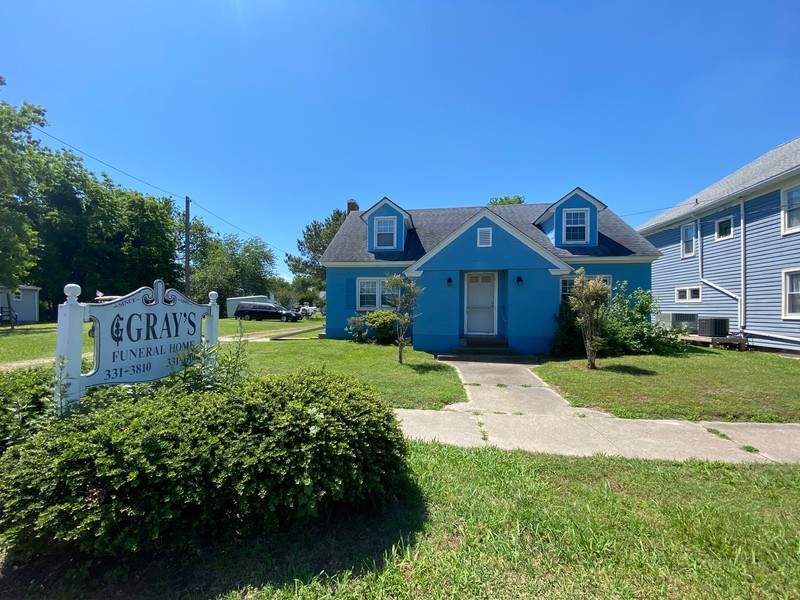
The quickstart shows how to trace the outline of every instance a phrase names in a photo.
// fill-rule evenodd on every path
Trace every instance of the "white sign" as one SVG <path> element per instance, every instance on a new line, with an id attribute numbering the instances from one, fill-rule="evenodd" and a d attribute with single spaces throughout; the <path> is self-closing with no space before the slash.
<path id="1" fill-rule="evenodd" d="M 103 304 L 89 304 L 76 302 L 81 288 L 73 283 L 65 287 L 66 303 L 59 306 L 56 363 L 57 380 L 56 393 L 64 403 L 77 401 L 87 388 L 101 385 L 144 382 L 163 378 L 186 367 L 186 357 L 203 344 L 215 345 L 217 341 L 218 317 L 217 292 L 211 292 L 209 305 L 196 304 L 172 288 L 164 291 L 164 281 L 156 280 L 152 289 L 145 287 L 114 301 Z M 93 320 L 94 353 L 93 368 L 88 374 L 80 374 L 83 322 Z M 205 337 L 201 334 L 205 318 Z"/>

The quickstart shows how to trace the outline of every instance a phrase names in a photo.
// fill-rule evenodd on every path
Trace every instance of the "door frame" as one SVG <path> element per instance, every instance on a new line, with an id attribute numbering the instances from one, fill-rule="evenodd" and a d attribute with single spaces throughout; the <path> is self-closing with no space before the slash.
<path id="1" fill-rule="evenodd" d="M 498 332 L 498 293 L 499 281 L 498 272 L 494 271 L 475 271 L 464 273 L 464 336 L 496 336 Z M 468 326 L 468 309 L 469 277 L 475 275 L 481 276 L 484 275 L 491 275 L 493 280 L 493 295 L 492 299 L 493 303 L 493 332 L 471 332 L 467 330 Z"/>

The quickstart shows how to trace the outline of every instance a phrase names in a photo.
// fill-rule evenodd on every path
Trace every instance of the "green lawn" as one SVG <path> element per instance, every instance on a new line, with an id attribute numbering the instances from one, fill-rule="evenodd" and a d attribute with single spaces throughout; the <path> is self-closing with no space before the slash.
<path id="1" fill-rule="evenodd" d="M 113 577 L 87 571 L 85 583 L 64 580 L 48 568 L 8 570 L 0 577 L 0 596 L 40 598 L 222 598 L 226 599 L 319 598 L 361 599 L 366 598 L 564 598 L 796 598 L 800 589 L 800 467 L 783 465 L 728 465 L 717 463 L 644 461 L 605 457 L 579 458 L 545 456 L 491 449 L 460 449 L 437 444 L 411 443 L 412 482 L 388 508 L 360 514 L 329 514 L 293 530 L 187 556 L 126 567 Z"/>
<path id="2" fill-rule="evenodd" d="M 55 358 L 57 324 L 53 323 L 23 324 L 18 326 L 13 331 L 7 326 L 0 327 L 0 363 L 43 358 Z M 92 350 L 93 340 L 87 336 L 91 323 L 84 323 L 83 352 Z"/>
<path id="3" fill-rule="evenodd" d="M 784 421 L 800 421 L 800 398 L 797 382 L 800 377 L 800 361 L 762 352 L 745 352 L 689 347 L 687 352 L 670 356 L 647 355 L 600 359 L 596 372 L 585 369 L 586 360 L 565 360 L 551 359 L 534 369 L 535 373 L 558 390 L 573 405 L 601 409 L 620 417 L 635 418 L 779 422 Z"/>
<path id="4" fill-rule="evenodd" d="M 357 344 L 351 341 L 322 339 L 318 340 L 297 340 L 281 342 L 249 342 L 247 345 L 254 369 L 272 373 L 292 371 L 304 366 L 325 368 L 331 371 L 349 374 L 369 382 L 391 406 L 402 408 L 417 408 L 436 409 L 453 402 L 466 401 L 466 394 L 456 372 L 449 366 L 439 362 L 428 353 L 406 350 L 403 365 L 397 363 L 397 346 L 381 346 L 370 344 Z"/>
<path id="5" fill-rule="evenodd" d="M 304 319 L 295 323 L 287 322 L 285 323 L 277 320 L 251 321 L 246 321 L 230 318 L 220 319 L 219 328 L 219 336 L 237 335 L 240 325 L 245 334 L 250 334 L 263 332 L 290 331 L 299 331 L 319 327 L 324 327 L 325 323 L 325 318 L 321 315 L 316 315 L 310 319 Z"/>
<path id="6" fill-rule="evenodd" d="M 0 327 L 0 363 L 45 358 L 51 358 L 55 357 L 56 335 L 57 324 L 52 323 L 18 325 L 13 332 L 8 326 Z M 325 323 L 324 317 L 316 315 L 309 320 L 305 319 L 296 323 L 285 323 L 278 321 L 238 321 L 234 319 L 220 319 L 219 336 L 237 335 L 240 323 L 245 334 L 250 334 L 300 331 L 314 327 L 323 327 Z M 83 341 L 83 352 L 92 351 L 92 339 L 85 335 Z M 84 333 L 88 334 L 90 323 L 84 323 Z"/>

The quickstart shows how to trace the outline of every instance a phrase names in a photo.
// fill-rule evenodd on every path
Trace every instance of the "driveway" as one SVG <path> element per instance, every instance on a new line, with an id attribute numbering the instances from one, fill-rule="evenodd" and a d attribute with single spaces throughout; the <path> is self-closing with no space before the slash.
<path id="1" fill-rule="evenodd" d="M 727 462 L 800 463 L 800 424 L 729 423 L 668 420 L 621 419 L 599 411 L 573 407 L 531 371 L 532 363 L 506 362 L 445 361 L 456 369 L 467 392 L 468 402 L 451 405 L 440 411 L 396 409 L 406 437 L 466 447 L 493 446 L 504 449 L 566 455 L 589 456 L 596 454 L 615 455 L 631 458 L 678 460 L 695 459 Z"/>

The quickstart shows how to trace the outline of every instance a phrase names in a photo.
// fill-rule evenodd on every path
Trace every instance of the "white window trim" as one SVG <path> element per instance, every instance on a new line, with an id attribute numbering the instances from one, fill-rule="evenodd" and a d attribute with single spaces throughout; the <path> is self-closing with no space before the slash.
<path id="1" fill-rule="evenodd" d="M 781 191 L 781 235 L 786 235 L 800 232 L 800 226 L 790 228 L 787 223 L 788 217 L 787 207 L 788 205 L 788 193 L 800 190 L 800 186 L 786 189 Z"/>
<path id="2" fill-rule="evenodd" d="M 782 319 L 787 320 L 800 320 L 800 313 L 788 313 L 788 288 L 787 284 L 788 276 L 792 274 L 800 274 L 800 267 L 785 268 L 781 272 L 782 284 L 781 282 L 782 314 Z"/>
<path id="3" fill-rule="evenodd" d="M 561 236 L 562 245 L 585 245 L 590 243 L 590 209 L 586 208 L 582 209 L 570 209 L 566 208 L 562 210 L 562 238 Z M 567 213 L 583 213 L 586 215 L 585 224 L 585 236 L 583 241 L 573 240 L 566 240 L 567 220 Z"/>
<path id="4" fill-rule="evenodd" d="M 386 283 L 386 278 L 382 277 L 364 277 L 356 279 L 356 312 L 367 312 L 382 309 L 392 309 L 391 305 L 384 306 L 382 302 L 382 295 L 383 287 Z M 361 301 L 360 286 L 362 282 L 376 282 L 376 306 L 361 306 Z"/>
<path id="5" fill-rule="evenodd" d="M 378 250 L 392 250 L 397 248 L 397 216 L 376 216 L 373 223 L 374 229 L 374 248 Z M 381 221 L 392 222 L 392 244 L 388 246 L 380 246 L 378 243 L 378 222 Z"/>
<path id="6" fill-rule="evenodd" d="M 722 241 L 732 239 L 734 238 L 735 231 L 734 228 L 733 217 L 729 216 L 715 221 L 715 241 Z M 725 221 L 729 221 L 731 225 L 731 231 L 729 235 L 722 237 L 719 236 L 719 224 Z"/>
<path id="7" fill-rule="evenodd" d="M 486 228 L 477 228 L 477 247 L 492 247 L 493 242 L 493 238 L 492 227 Z M 481 244 L 481 234 L 487 232 L 488 232 L 488 244 Z"/>
<path id="8" fill-rule="evenodd" d="M 680 248 L 681 258 L 688 258 L 696 256 L 697 246 L 697 226 L 695 222 L 682 225 L 680 231 Z M 689 228 L 693 228 L 692 245 L 692 253 L 685 253 L 684 248 L 684 231 Z"/>
<path id="9" fill-rule="evenodd" d="M 604 279 L 609 286 L 610 290 L 610 293 L 613 297 L 613 279 L 611 275 L 603 274 L 591 275 L 587 274 L 586 276 L 587 280 L 591 280 L 600 277 Z M 577 278 L 574 276 L 565 276 L 561 278 L 559 285 L 559 298 L 563 299 L 564 295 L 563 291 L 563 282 L 568 281 L 573 281 Z"/>
<path id="10" fill-rule="evenodd" d="M 21 291 L 17 291 L 12 293 L 12 297 L 14 302 L 18 302 L 22 301 L 22 295 Z"/>
<path id="11" fill-rule="evenodd" d="M 676 288 L 675 289 L 675 303 L 683 304 L 684 303 L 702 303 L 702 286 L 685 286 Z M 691 298 L 691 289 L 695 289 L 699 290 L 699 296 L 696 300 Z M 678 294 L 681 289 L 686 291 L 687 298 L 684 300 L 678 298 Z"/>

